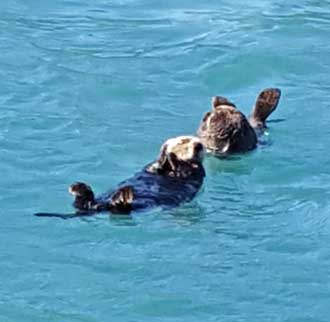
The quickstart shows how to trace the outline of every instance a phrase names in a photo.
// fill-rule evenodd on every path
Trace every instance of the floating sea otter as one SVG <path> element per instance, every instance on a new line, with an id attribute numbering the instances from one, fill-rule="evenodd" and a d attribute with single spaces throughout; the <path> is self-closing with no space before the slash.
<path id="1" fill-rule="evenodd" d="M 36 216 L 60 217 L 65 219 L 77 216 L 90 215 L 97 212 L 106 211 L 117 214 L 127 214 L 132 211 L 136 211 L 154 207 L 171 208 L 178 206 L 193 199 L 201 187 L 205 176 L 205 172 L 202 163 L 204 152 L 203 146 L 199 138 L 191 136 L 180 136 L 166 141 L 161 148 L 160 154 L 158 159 L 127 180 L 119 184 L 115 191 L 95 198 L 92 190 L 90 186 L 81 182 L 74 183 L 69 187 L 69 191 L 75 198 L 73 205 L 77 209 L 77 213 L 73 215 L 64 215 L 52 213 L 37 213 Z"/>
<path id="2" fill-rule="evenodd" d="M 270 88 L 262 91 L 258 97 L 249 120 L 240 112 L 232 102 L 223 97 L 217 96 L 212 99 L 212 111 L 206 113 L 202 121 L 198 130 L 198 134 L 207 151 L 219 156 L 224 156 L 229 154 L 247 152 L 257 147 L 257 134 L 261 133 L 266 127 L 266 119 L 277 107 L 281 94 L 280 90 L 276 88 Z"/>

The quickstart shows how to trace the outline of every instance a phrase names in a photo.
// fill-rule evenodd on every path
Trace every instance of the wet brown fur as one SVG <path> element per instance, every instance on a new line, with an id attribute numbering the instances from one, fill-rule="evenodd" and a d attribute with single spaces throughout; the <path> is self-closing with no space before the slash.
<path id="1" fill-rule="evenodd" d="M 219 156 L 235 153 L 240 153 L 249 151 L 257 147 L 257 136 L 256 131 L 260 134 L 266 127 L 266 120 L 271 113 L 276 109 L 281 95 L 280 89 L 276 88 L 268 88 L 260 92 L 258 96 L 250 118 L 249 120 L 238 110 L 234 104 L 224 97 L 218 96 L 213 97 L 212 102 L 212 111 L 206 113 L 203 118 L 198 131 L 198 135 L 208 151 Z"/>
<path id="2" fill-rule="evenodd" d="M 213 111 L 205 114 L 198 131 L 198 135 L 208 150 L 216 154 L 224 154 L 249 151 L 255 148 L 257 144 L 257 138 L 255 132 L 244 115 L 232 104 L 230 105 L 217 105 L 213 107 Z"/>

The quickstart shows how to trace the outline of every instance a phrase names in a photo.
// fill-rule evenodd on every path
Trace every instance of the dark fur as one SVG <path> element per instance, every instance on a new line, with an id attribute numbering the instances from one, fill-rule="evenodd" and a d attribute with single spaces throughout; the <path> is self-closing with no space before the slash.
<path id="1" fill-rule="evenodd" d="M 137 173 L 132 177 L 119 184 L 117 189 L 113 192 L 110 192 L 96 198 L 89 204 L 92 204 L 91 208 L 87 210 L 92 212 L 109 211 L 113 213 L 130 213 L 131 211 L 142 210 L 153 207 L 172 208 L 180 205 L 185 202 L 191 201 L 195 196 L 202 185 L 205 174 L 204 168 L 201 164 L 179 161 L 174 158 L 170 161 L 165 161 L 164 167 L 154 171 L 150 171 L 150 166 L 145 167 L 143 170 Z M 86 209 L 76 208 L 80 211 L 86 211 Z M 78 205 L 75 200 L 74 206 Z"/>
<path id="2" fill-rule="evenodd" d="M 213 111 L 206 114 L 202 121 L 198 131 L 198 135 L 209 151 L 220 154 L 222 153 L 227 154 L 231 153 L 244 152 L 254 149 L 257 144 L 257 137 L 255 132 L 244 115 L 241 112 L 231 105 L 231 106 L 223 108 L 222 107 L 214 108 Z"/>
<path id="3" fill-rule="evenodd" d="M 237 109 L 235 105 L 226 98 L 218 96 L 213 98 L 212 103 L 212 111 L 206 113 L 202 121 L 198 130 L 198 135 L 208 151 L 218 156 L 236 153 L 246 152 L 257 148 L 257 134 L 260 135 L 266 127 L 266 120 L 272 112 L 276 109 L 282 92 L 276 88 L 270 88 L 262 91 L 258 96 L 251 116 L 249 120 Z"/>
<path id="4" fill-rule="evenodd" d="M 76 215 L 64 215 L 48 213 L 40 213 L 35 215 L 39 216 L 58 217 L 65 219 L 80 216 L 90 215 L 99 212 L 108 211 L 115 214 L 128 214 L 132 211 L 137 211 L 155 207 L 168 208 L 176 207 L 185 202 L 191 201 L 201 188 L 205 175 L 205 171 L 201 162 L 195 161 L 186 161 L 178 160 L 176 156 L 172 153 L 166 154 L 162 153 L 159 159 L 146 167 L 132 177 L 120 183 L 115 191 L 111 191 L 95 198 L 91 188 L 86 184 L 80 182 L 73 184 L 70 188 L 71 193 L 74 193 L 75 199 L 73 205 L 77 210 Z"/>

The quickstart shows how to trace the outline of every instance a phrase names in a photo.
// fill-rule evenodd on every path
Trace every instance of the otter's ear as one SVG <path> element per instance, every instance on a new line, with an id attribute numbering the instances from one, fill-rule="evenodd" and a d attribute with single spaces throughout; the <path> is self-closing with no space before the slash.
<path id="1" fill-rule="evenodd" d="M 202 122 L 206 122 L 206 121 L 209 117 L 211 114 L 211 112 L 207 112 L 204 116 L 202 120 Z"/>
<path id="2" fill-rule="evenodd" d="M 212 113 L 210 112 L 206 112 L 204 116 L 200 123 L 200 125 L 197 131 L 197 135 L 199 136 L 203 136 L 204 132 L 207 131 L 208 126 L 208 122 L 207 122 L 210 117 Z"/>

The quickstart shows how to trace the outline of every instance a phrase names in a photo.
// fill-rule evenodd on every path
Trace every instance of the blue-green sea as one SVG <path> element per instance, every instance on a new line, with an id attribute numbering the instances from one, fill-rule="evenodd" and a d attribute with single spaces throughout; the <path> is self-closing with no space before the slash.
<path id="1" fill-rule="evenodd" d="M 0 11 L 0 322 L 328 322 L 330 314 L 330 43 L 330 1 L 238 0 L 159 0 L 0 0 Z M 34 217 L 33 213 L 42 211 L 66 213 L 73 211 L 67 188 L 74 180 L 87 181 L 98 194 L 112 188 L 157 157 L 161 144 L 170 137 L 185 134 L 194 134 L 214 95 L 227 96 L 248 116 L 259 91 L 267 87 L 279 87 L 282 91 L 281 103 L 272 115 L 258 149 L 251 153 L 220 160 L 210 157 L 205 158 L 206 179 L 202 190 L 193 202 L 171 211 L 152 210 L 121 219 L 102 214 L 92 217 L 67 220 Z"/>

